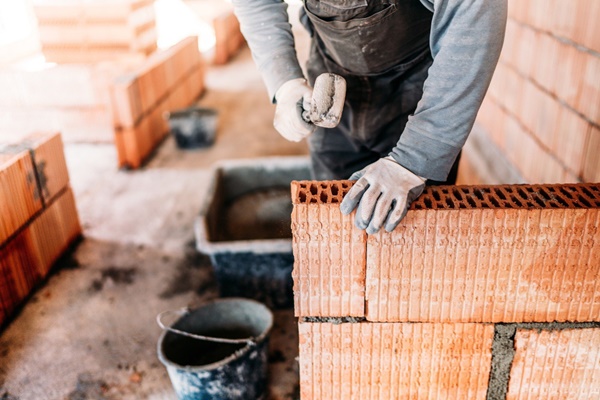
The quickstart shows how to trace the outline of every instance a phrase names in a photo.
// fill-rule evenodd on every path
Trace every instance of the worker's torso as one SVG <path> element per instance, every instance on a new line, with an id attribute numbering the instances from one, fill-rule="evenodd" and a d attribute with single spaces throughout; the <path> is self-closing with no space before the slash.
<path id="1" fill-rule="evenodd" d="M 322 51 L 335 63 L 349 72 L 359 75 L 370 75 L 382 73 L 394 67 L 411 61 L 427 51 L 429 44 L 429 34 L 431 25 L 432 13 L 421 4 L 420 0 L 304 0 L 306 14 L 309 20 L 309 28 Z"/>

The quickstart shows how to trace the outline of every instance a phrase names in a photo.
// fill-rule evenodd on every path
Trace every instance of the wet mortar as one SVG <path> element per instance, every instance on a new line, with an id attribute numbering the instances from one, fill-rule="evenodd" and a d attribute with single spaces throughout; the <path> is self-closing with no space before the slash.
<path id="1" fill-rule="evenodd" d="M 225 230 L 221 236 L 231 241 L 244 240 L 275 239 L 284 239 L 291 238 L 291 218 L 292 206 L 289 187 L 273 187 L 265 189 L 254 190 L 229 201 L 224 205 L 224 211 L 220 217 L 220 225 Z"/>

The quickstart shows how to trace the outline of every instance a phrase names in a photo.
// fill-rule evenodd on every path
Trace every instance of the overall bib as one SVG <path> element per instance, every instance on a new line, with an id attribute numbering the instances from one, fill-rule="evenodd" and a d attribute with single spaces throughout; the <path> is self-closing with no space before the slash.
<path id="1" fill-rule="evenodd" d="M 346 179 L 353 173 L 389 154 L 396 144 L 408 120 L 409 115 L 413 114 L 423 93 L 423 85 L 432 62 L 429 44 L 432 13 L 417 0 L 304 0 L 304 6 L 301 11 L 300 19 L 313 38 L 307 68 L 308 80 L 313 86 L 316 77 L 325 72 L 337 73 L 347 80 L 347 95 L 342 119 L 338 127 L 332 129 L 318 128 L 308 139 L 314 178 L 319 180 Z M 445 183 L 451 184 L 455 182 L 458 163 L 458 157 L 449 176 Z M 428 181 L 429 184 L 442 183 Z"/>

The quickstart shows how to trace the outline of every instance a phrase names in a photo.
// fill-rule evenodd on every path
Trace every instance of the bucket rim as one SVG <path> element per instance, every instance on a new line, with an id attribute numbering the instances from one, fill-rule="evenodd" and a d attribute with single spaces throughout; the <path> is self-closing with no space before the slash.
<path id="1" fill-rule="evenodd" d="M 267 326 L 260 335 L 254 338 L 253 342 L 247 344 L 227 357 L 213 363 L 197 366 L 182 365 L 169 360 L 163 352 L 162 345 L 167 334 L 176 334 L 163 329 L 157 344 L 157 352 L 159 360 L 167 367 L 171 367 L 181 371 L 192 372 L 215 370 L 223 366 L 247 353 L 253 348 L 263 343 L 268 336 L 273 326 L 274 318 L 272 311 L 263 303 L 253 299 L 238 297 L 232 297 L 230 298 L 221 298 L 212 300 L 202 304 L 194 309 L 190 310 L 190 312 L 219 303 L 235 303 L 237 302 L 252 303 L 263 308 L 267 311 L 269 318 L 269 322 Z"/>

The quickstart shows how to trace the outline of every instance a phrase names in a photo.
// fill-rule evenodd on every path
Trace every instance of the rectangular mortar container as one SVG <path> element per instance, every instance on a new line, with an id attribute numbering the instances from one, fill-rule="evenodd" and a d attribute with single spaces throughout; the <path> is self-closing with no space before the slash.
<path id="1" fill-rule="evenodd" d="M 293 307 L 293 284 L 291 275 L 293 266 L 291 223 L 292 206 L 290 192 L 290 181 L 310 179 L 310 165 L 308 157 L 271 157 L 245 160 L 226 160 L 214 166 L 208 191 L 195 224 L 197 250 L 211 257 L 221 296 L 251 298 L 262 302 L 271 308 L 284 309 Z"/>

